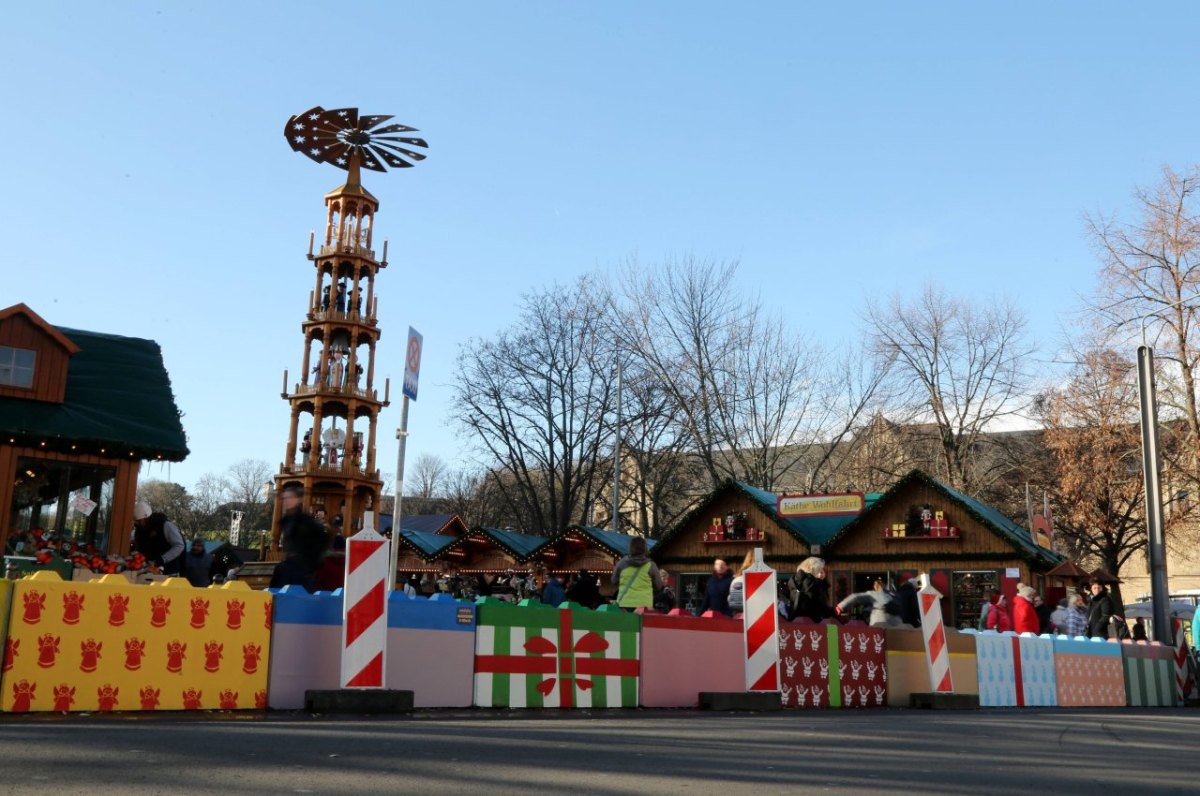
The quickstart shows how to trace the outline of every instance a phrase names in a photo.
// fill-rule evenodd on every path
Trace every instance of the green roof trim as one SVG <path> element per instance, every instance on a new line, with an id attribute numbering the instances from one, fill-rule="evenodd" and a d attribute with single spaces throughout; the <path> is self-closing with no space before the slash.
<path id="1" fill-rule="evenodd" d="M 875 507 L 886 503 L 894 494 L 916 482 L 942 493 L 947 499 L 961 507 L 970 516 L 1001 539 L 1013 545 L 1024 560 L 1053 566 L 1062 563 L 1067 559 L 1062 555 L 1037 545 L 1027 530 L 995 508 L 962 493 L 938 481 L 924 472 L 914 469 L 902 478 L 861 514 L 843 527 L 827 544 L 833 546 L 858 528 L 875 520 L 873 516 Z"/>
<path id="2" fill-rule="evenodd" d="M 629 546 L 632 539 L 638 538 L 625 533 L 590 526 L 574 525 L 552 537 L 552 542 L 573 531 L 582 533 L 591 539 L 599 547 L 619 558 L 629 555 Z M 646 539 L 647 549 L 651 552 L 658 543 L 657 540 Z"/>
<path id="3" fill-rule="evenodd" d="M 56 450 L 73 443 L 97 451 L 103 447 L 111 458 L 125 458 L 130 451 L 138 458 L 180 462 L 189 454 L 186 437 L 159 345 L 152 340 L 55 327 L 81 349 L 69 359 L 64 402 L 60 404 L 10 397 L 0 397 L 0 432 L 35 444 L 45 441 Z"/>
<path id="4" fill-rule="evenodd" d="M 426 561 L 430 561 L 453 543 L 457 537 L 431 533 L 402 530 L 398 537 L 411 549 Z"/>

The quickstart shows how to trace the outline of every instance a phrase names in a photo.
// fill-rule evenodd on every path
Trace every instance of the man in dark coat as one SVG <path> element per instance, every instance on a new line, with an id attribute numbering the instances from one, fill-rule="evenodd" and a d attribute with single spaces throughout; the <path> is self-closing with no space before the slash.
<path id="1" fill-rule="evenodd" d="M 1092 598 L 1088 608 L 1087 632 L 1089 637 L 1105 639 L 1109 638 L 1109 631 L 1112 617 L 1116 614 L 1111 597 L 1104 585 L 1098 582 L 1093 582 L 1090 587 Z"/>
<path id="2" fill-rule="evenodd" d="M 790 619 L 795 619 L 803 616 L 815 622 L 819 622 L 834 615 L 834 611 L 829 602 L 829 587 L 826 581 L 825 561 L 818 557 L 810 556 L 799 565 L 797 572 L 788 582 Z"/>
<path id="3" fill-rule="evenodd" d="M 716 559 L 713 565 L 713 573 L 707 581 L 706 589 L 699 613 L 703 614 L 707 611 L 713 611 L 728 616 L 732 615 L 728 603 L 730 589 L 733 579 L 733 574 L 724 560 Z"/>
<path id="4" fill-rule="evenodd" d="M 916 577 L 912 577 L 901 584 L 896 594 L 896 599 L 899 609 L 899 620 L 903 623 L 915 628 L 920 626 L 920 615 L 918 593 L 920 586 Z"/>
<path id="5" fill-rule="evenodd" d="M 149 504 L 143 501 L 136 503 L 134 510 L 134 531 L 132 546 L 135 551 L 140 553 L 152 564 L 160 567 L 164 575 L 178 575 L 181 571 L 185 542 L 179 528 L 161 512 L 154 512 Z"/>
<path id="6" fill-rule="evenodd" d="M 280 543 L 286 558 L 276 566 L 270 586 L 275 588 L 294 584 L 304 586 L 310 593 L 315 591 L 314 576 L 328 545 L 329 537 L 326 528 L 311 515 L 301 509 L 303 490 L 290 486 L 281 493 L 283 513 L 280 523 Z"/>

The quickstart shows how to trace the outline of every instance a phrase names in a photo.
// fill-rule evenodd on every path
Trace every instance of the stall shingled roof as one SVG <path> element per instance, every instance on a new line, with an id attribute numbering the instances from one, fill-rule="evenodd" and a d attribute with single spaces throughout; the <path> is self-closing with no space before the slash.
<path id="1" fill-rule="evenodd" d="M 739 481 L 727 480 L 699 501 L 696 506 L 675 524 L 658 542 L 659 547 L 675 536 L 695 519 L 708 511 L 709 504 L 720 495 L 730 489 L 736 490 L 756 504 L 773 522 L 777 528 L 789 534 L 809 547 L 827 544 L 843 527 L 857 517 L 853 515 L 810 517 L 782 517 L 777 512 L 778 494 Z M 866 496 L 866 507 L 870 507 L 879 496 L 873 493 Z"/>
<path id="2" fill-rule="evenodd" d="M 66 443 L 110 451 L 109 455 L 123 456 L 129 452 L 140 459 L 181 461 L 189 454 L 186 437 L 159 345 L 152 340 L 54 327 L 80 349 L 69 360 L 64 400 L 62 404 L 0 396 L 0 433 L 38 443 L 45 441 L 59 445 Z"/>
<path id="3" fill-rule="evenodd" d="M 626 533 L 577 524 L 569 527 L 550 536 L 529 555 L 535 555 L 565 536 L 573 532 L 580 533 L 592 540 L 596 545 L 610 554 L 618 558 L 623 558 L 629 554 L 629 546 L 632 539 L 639 538 Z M 652 551 L 657 544 L 657 540 L 646 539 L 647 548 Z"/>
<path id="4" fill-rule="evenodd" d="M 439 536 L 438 538 L 448 542 L 436 553 L 439 555 L 461 546 L 473 537 L 482 536 L 490 540 L 519 563 L 526 563 L 537 550 L 547 542 L 548 537 L 507 530 L 478 526 L 470 529 L 469 533 L 456 537 Z"/>
<path id="5" fill-rule="evenodd" d="M 1063 563 L 1066 559 L 1060 554 L 1042 547 L 1033 541 L 1030 532 L 995 508 L 962 493 L 938 481 L 924 472 L 914 469 L 902 478 L 862 513 L 843 526 L 828 542 L 828 546 L 832 547 L 862 525 L 879 521 L 872 508 L 886 504 L 892 495 L 916 482 L 943 494 L 946 499 L 958 505 L 970 516 L 995 535 L 1011 544 L 1022 558 L 1052 566 Z"/>

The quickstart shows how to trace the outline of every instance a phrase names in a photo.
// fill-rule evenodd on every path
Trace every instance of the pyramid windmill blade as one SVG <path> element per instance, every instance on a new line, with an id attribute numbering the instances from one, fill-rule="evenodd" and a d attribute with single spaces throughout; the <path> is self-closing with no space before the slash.
<path id="1" fill-rule="evenodd" d="M 338 120 L 337 124 L 343 129 L 352 129 L 358 126 L 358 108 L 341 108 L 331 110 L 326 112 L 326 117 L 336 117 Z"/>
<path id="2" fill-rule="evenodd" d="M 372 146 L 378 147 L 380 151 L 386 151 L 390 150 L 389 154 L 395 155 L 398 154 L 415 161 L 420 161 L 425 159 L 426 155 L 399 146 L 388 142 L 377 140 L 372 140 Z"/>
<path id="3" fill-rule="evenodd" d="M 284 131 L 290 147 L 315 161 L 327 163 L 348 170 L 356 152 L 362 169 L 385 173 L 387 165 L 396 168 L 407 168 L 424 159 L 425 155 L 407 147 L 427 147 L 423 139 L 400 136 L 396 133 L 416 132 L 416 128 L 401 124 L 380 125 L 393 117 L 389 115 L 360 115 L 357 108 L 340 108 L 327 110 L 320 106 L 315 106 L 300 114 L 290 117 Z"/>
<path id="4" fill-rule="evenodd" d="M 390 115 L 374 115 L 370 116 L 364 116 L 359 118 L 359 127 L 363 130 L 369 130 L 379 124 L 389 119 L 394 118 Z"/>
<path id="5" fill-rule="evenodd" d="M 418 129 L 402 124 L 394 124 L 372 131 L 372 135 L 377 135 L 391 133 L 416 132 Z"/>

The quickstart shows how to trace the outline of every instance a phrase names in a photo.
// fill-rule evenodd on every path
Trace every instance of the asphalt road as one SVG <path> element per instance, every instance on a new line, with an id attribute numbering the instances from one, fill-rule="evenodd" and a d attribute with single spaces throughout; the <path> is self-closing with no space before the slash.
<path id="1" fill-rule="evenodd" d="M 904 711 L 829 711 L 755 715 L 684 712 L 526 713 L 485 712 L 425 713 L 396 719 L 311 717 L 185 718 L 5 717 L 0 723 L 0 794 L 141 794 L 209 793 L 240 794 L 513 794 L 746 793 L 909 793 L 1068 794 L 1197 793 L 1200 789 L 1200 710 L 1026 710 L 948 713 Z"/>

